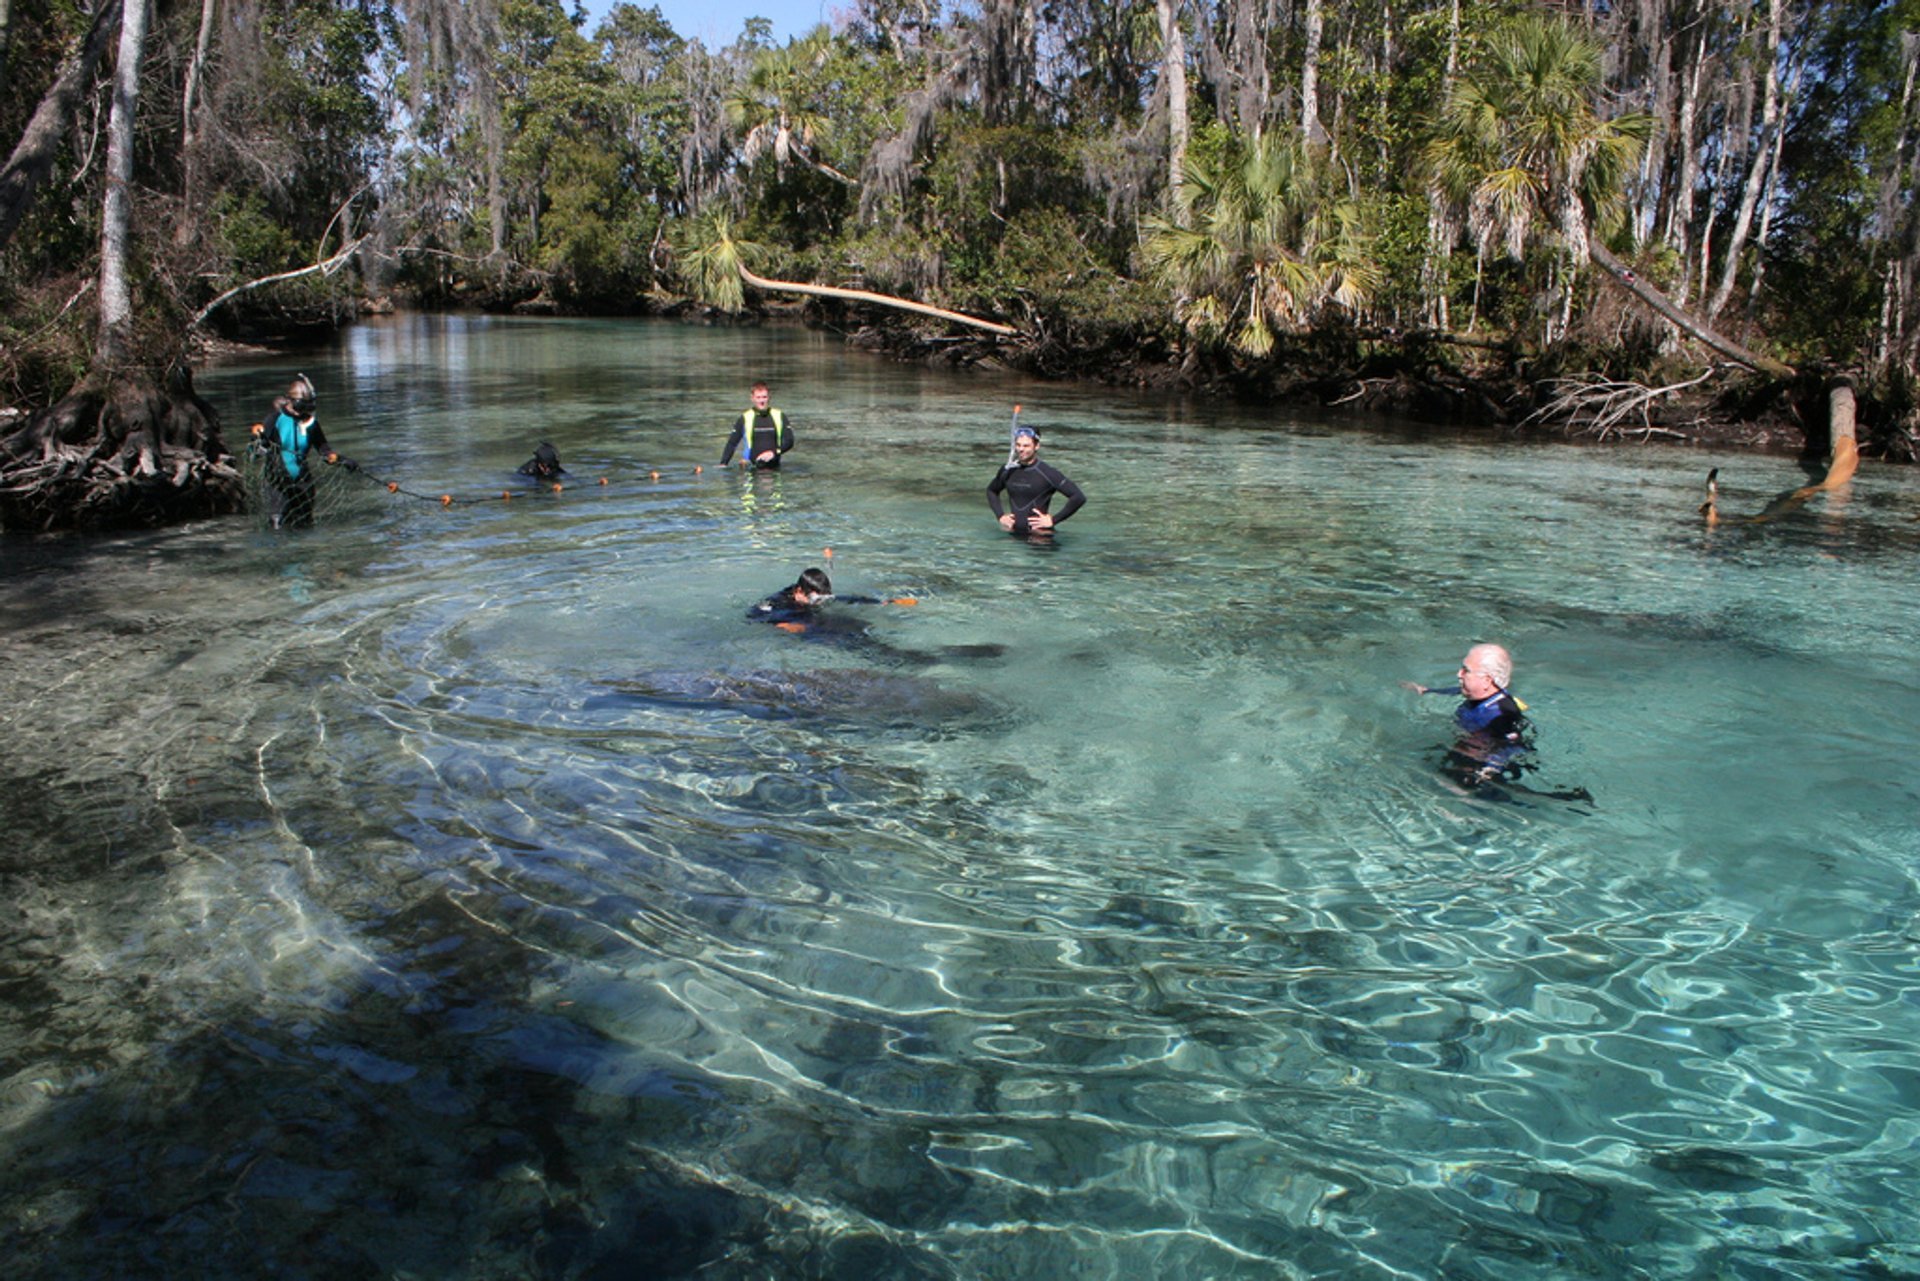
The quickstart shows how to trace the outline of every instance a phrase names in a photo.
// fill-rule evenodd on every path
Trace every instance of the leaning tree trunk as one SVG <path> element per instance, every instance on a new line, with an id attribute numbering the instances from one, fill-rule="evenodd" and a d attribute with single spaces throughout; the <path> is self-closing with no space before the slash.
<path id="1" fill-rule="evenodd" d="M 187 369 L 175 366 L 163 381 L 133 362 L 133 303 L 127 274 L 134 125 L 139 71 L 149 0 L 134 0 L 125 6 L 109 131 L 101 246 L 99 335 L 93 372 L 60 402 L 0 439 L 0 529 L 98 528 L 160 525 L 241 509 L 245 491 L 221 441 L 215 411 L 194 393 Z"/>
<path id="2" fill-rule="evenodd" d="M 969 315 L 890 295 L 861 290 L 782 281 L 761 277 L 741 265 L 737 271 L 744 282 L 759 289 L 855 302 L 903 310 L 981 329 L 1002 336 L 1014 336 L 1019 332 L 1012 327 Z"/>
<path id="3" fill-rule="evenodd" d="M 108 44 L 119 8 L 119 0 L 103 0 L 93 17 L 89 30 L 67 55 L 51 87 L 46 92 L 4 167 L 0 167 L 0 248 L 4 248 L 17 229 L 38 188 L 52 170 L 62 142 L 91 83 L 95 69 Z"/>
<path id="4" fill-rule="evenodd" d="M 1784 381 L 1796 377 L 1796 371 L 1783 363 L 1754 353 L 1716 331 L 1674 304 L 1659 290 L 1641 279 L 1598 240 L 1590 235 L 1587 241 L 1589 256 L 1606 271 L 1608 278 L 1688 335 L 1734 362 Z"/>

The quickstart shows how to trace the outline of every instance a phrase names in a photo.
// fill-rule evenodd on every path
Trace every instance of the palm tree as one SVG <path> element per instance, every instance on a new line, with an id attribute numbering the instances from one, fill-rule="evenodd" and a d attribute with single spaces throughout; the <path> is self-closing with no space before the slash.
<path id="1" fill-rule="evenodd" d="M 1172 218 L 1147 218 L 1142 254 L 1149 271 L 1177 292 L 1179 315 L 1188 331 L 1205 345 L 1222 341 L 1248 356 L 1262 357 L 1272 350 L 1277 331 L 1301 329 L 1326 305 L 1354 309 L 1365 304 L 1379 280 L 1379 268 L 1371 256 L 1369 239 L 1354 206 L 1344 198 L 1322 197 L 1318 172 L 1295 139 L 1271 134 L 1244 144 L 1238 154 L 1188 162 L 1183 187 L 1185 209 Z"/>
<path id="2" fill-rule="evenodd" d="M 824 25 L 782 48 L 761 50 L 743 82 L 729 96 L 724 107 L 728 121 L 741 134 L 743 159 L 749 164 L 770 150 L 780 171 L 795 158 L 819 172 L 850 186 L 857 183 L 813 154 L 817 144 L 824 141 L 831 132 L 831 119 L 814 105 L 813 78 L 832 54 L 831 34 Z"/>
<path id="3" fill-rule="evenodd" d="M 1587 260 L 1589 231 L 1616 226 L 1624 210 L 1625 183 L 1652 127 L 1651 117 L 1635 113 L 1602 120 L 1592 105 L 1603 84 L 1602 50 L 1565 22 L 1532 16 L 1516 19 L 1490 41 L 1477 63 L 1454 85 L 1426 154 L 1432 185 L 1456 218 L 1462 215 L 1482 260 L 1493 246 L 1503 246 L 1510 257 L 1521 259 L 1529 245 L 1544 238 L 1559 252 L 1549 290 L 1560 295 L 1547 335 L 1549 342 L 1565 330 L 1571 315 L 1570 276 Z"/>

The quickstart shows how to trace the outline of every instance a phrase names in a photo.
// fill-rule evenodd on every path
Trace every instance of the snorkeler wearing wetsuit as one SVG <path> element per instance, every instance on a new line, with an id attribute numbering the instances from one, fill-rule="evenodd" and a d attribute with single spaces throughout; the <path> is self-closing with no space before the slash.
<path id="1" fill-rule="evenodd" d="M 270 524 L 275 529 L 312 525 L 314 519 L 316 488 L 308 457 L 316 451 L 330 464 L 340 464 L 357 471 L 358 464 L 331 451 L 317 420 L 316 393 L 310 380 L 302 373 L 290 385 L 285 395 L 273 399 L 274 416 L 270 426 L 254 426 L 254 449 L 265 457 L 266 494 Z"/>
<path id="2" fill-rule="evenodd" d="M 879 598 L 866 596 L 835 597 L 827 574 L 819 568 L 807 568 L 794 584 L 760 601 L 746 612 L 749 621 L 772 623 L 782 630 L 797 633 L 828 633 L 846 636 L 865 636 L 866 626 L 827 615 L 820 607 L 830 600 L 837 600 L 844 604 L 880 604 Z"/>
<path id="3" fill-rule="evenodd" d="M 1519 759 L 1531 750 L 1524 737 L 1529 727 L 1522 703 L 1508 692 L 1513 668 L 1510 654 L 1500 645 L 1483 644 L 1472 647 L 1460 664 L 1458 685 L 1433 688 L 1406 681 L 1402 684 L 1420 694 L 1459 695 L 1463 701 L 1454 711 L 1455 722 L 1462 732 L 1449 752 L 1449 764 L 1460 770 L 1461 782 L 1481 783 L 1502 774 L 1519 774 Z"/>
<path id="4" fill-rule="evenodd" d="M 518 469 L 518 475 L 544 481 L 554 480 L 566 473 L 556 449 L 550 443 L 541 442 L 530 459 Z"/>
<path id="5" fill-rule="evenodd" d="M 738 447 L 741 451 L 741 466 L 764 469 L 779 469 L 783 455 L 794 447 L 794 437 L 782 411 L 770 405 L 770 390 L 762 381 L 751 388 L 751 407 L 736 418 L 719 462 L 726 467 Z"/>
<path id="6" fill-rule="evenodd" d="M 1054 467 L 1038 460 L 1039 433 L 1029 425 L 1016 428 L 1013 444 L 1014 459 L 1002 467 L 986 489 L 990 507 L 1003 530 L 1020 535 L 1046 535 L 1080 509 L 1087 499 L 1077 485 Z M 1050 503 L 1055 494 L 1065 496 L 1067 504 L 1058 514 L 1049 514 Z M 1004 492 L 1010 506 L 1003 510 L 1001 496 Z"/>

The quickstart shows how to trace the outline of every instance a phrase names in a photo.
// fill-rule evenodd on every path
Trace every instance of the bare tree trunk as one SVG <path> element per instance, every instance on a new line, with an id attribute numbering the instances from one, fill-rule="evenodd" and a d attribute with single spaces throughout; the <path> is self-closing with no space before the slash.
<path id="1" fill-rule="evenodd" d="M 497 260 L 505 254 L 507 231 L 507 203 L 504 178 L 504 140 L 499 97 L 491 65 L 481 65 L 474 73 L 480 85 L 478 106 L 486 169 L 485 174 L 491 256 Z"/>
<path id="2" fill-rule="evenodd" d="M 1768 34 L 1764 55 L 1765 67 L 1760 137 L 1753 150 L 1752 164 L 1724 254 L 1720 278 L 1706 307 L 1707 319 L 1712 320 L 1723 310 L 1734 289 L 1740 258 L 1747 242 L 1758 201 L 1768 179 L 1773 153 L 1773 135 L 1778 126 L 1780 91 L 1777 63 L 1783 34 L 1785 0 L 1770 0 Z"/>
<path id="3" fill-rule="evenodd" d="M 11 29 L 11 0 L 0 0 L 0 70 L 4 70 L 10 41 Z"/>
<path id="4" fill-rule="evenodd" d="M 1705 49 L 1702 41 L 1699 55 L 1686 72 L 1676 121 L 1678 129 L 1675 150 L 1678 160 L 1678 170 L 1669 204 L 1664 240 L 1676 253 L 1682 265 L 1682 284 L 1679 292 L 1680 300 L 1684 302 L 1688 294 L 1687 282 L 1691 274 L 1688 254 L 1699 166 L 1696 143 L 1700 90 L 1705 71 Z"/>
<path id="5" fill-rule="evenodd" d="M 1453 234 L 1445 215 L 1444 203 L 1436 192 L 1430 189 L 1428 195 L 1429 210 L 1427 255 L 1423 273 L 1430 292 L 1429 323 L 1441 332 L 1450 331 L 1450 262 Z M 1449 16 L 1444 77 L 1439 100 L 1444 101 L 1452 94 L 1458 71 L 1461 30 L 1460 0 L 1449 0 Z M 1479 282 L 1476 268 L 1475 298 L 1477 303 Z"/>
<path id="6" fill-rule="evenodd" d="M 119 15 L 120 0 L 102 0 L 84 37 L 71 49 L 53 83 L 43 97 L 4 167 L 0 169 L 0 248 L 6 247 L 41 183 L 51 171 L 62 140 L 89 85 Z"/>
<path id="7" fill-rule="evenodd" d="M 1920 78 L 1920 33 L 1902 33 L 1901 52 L 1904 71 L 1899 120 L 1901 124 L 1893 155 L 1880 182 L 1879 215 L 1888 229 L 1887 260 L 1882 271 L 1883 291 L 1880 320 L 1875 338 L 1875 368 L 1890 372 L 1905 349 L 1904 337 L 1909 326 L 1908 287 L 1917 266 L 1912 229 L 1914 214 L 1903 195 L 1911 187 L 1914 150 L 1916 78 Z"/>
<path id="8" fill-rule="evenodd" d="M 1183 208 L 1184 167 L 1190 132 L 1186 70 L 1186 49 L 1183 31 L 1178 20 L 1178 0 L 1155 0 L 1161 33 L 1162 74 L 1168 98 L 1169 130 L 1168 162 L 1169 205 L 1176 213 Z"/>
<path id="9" fill-rule="evenodd" d="M 1227 0 L 1227 71 L 1232 83 L 1232 114 L 1229 120 L 1256 142 L 1264 133 L 1267 109 L 1271 99 L 1271 74 L 1268 68 L 1268 4 L 1263 0 Z"/>
<path id="10" fill-rule="evenodd" d="M 1747 314 L 1751 317 L 1762 292 L 1766 271 L 1766 252 L 1770 241 L 1771 223 L 1776 202 L 1773 195 L 1779 184 L 1786 131 L 1783 126 L 1774 130 L 1772 153 L 1768 165 L 1768 176 L 1760 207 L 1759 223 L 1755 238 L 1757 253 L 1746 304 Z M 1786 97 L 1791 100 L 1796 94 L 1800 71 L 1796 67 L 1793 79 L 1786 91 Z"/>
<path id="11" fill-rule="evenodd" d="M 207 58 L 219 0 L 202 0 L 201 17 L 194 51 L 188 66 L 182 95 L 181 190 L 183 212 L 197 209 L 197 177 L 199 148 L 198 87 Z M 183 215 L 176 224 L 174 236 L 176 245 L 186 245 L 192 237 L 195 219 Z"/>
<path id="12" fill-rule="evenodd" d="M 95 355 L 96 365 L 110 371 L 125 363 L 131 350 L 132 304 L 126 268 L 131 214 L 131 186 L 133 174 L 134 127 L 149 8 L 148 0 L 131 0 L 123 9 L 108 130 L 108 146 L 100 244 L 99 325 Z"/>
<path id="13" fill-rule="evenodd" d="M 1302 142 L 1308 145 L 1319 145 L 1328 139 L 1319 117 L 1318 81 L 1324 23 L 1323 0 L 1305 0 L 1303 27 L 1304 44 L 1301 87 L 1301 108 L 1300 125 Z"/>

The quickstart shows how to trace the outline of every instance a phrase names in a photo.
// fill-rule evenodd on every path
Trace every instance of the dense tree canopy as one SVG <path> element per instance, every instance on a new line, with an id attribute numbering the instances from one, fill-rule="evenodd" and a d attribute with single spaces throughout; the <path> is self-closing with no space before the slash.
<path id="1" fill-rule="evenodd" d="M 721 49 L 680 37 L 657 10 L 620 3 L 595 27 L 559 0 L 25 0 L 0 8 L 0 132 L 12 151 L 0 178 L 0 403 L 45 403 L 101 358 L 101 286 L 130 287 L 134 314 L 112 316 L 113 341 L 163 362 L 182 351 L 191 319 L 255 335 L 336 325 L 365 299 L 397 292 L 421 303 L 617 310 L 696 288 L 699 228 L 723 225 L 783 279 L 886 291 L 1011 322 L 1036 340 L 1098 348 L 1101 334 L 1243 373 L 1290 357 L 1277 333 L 1408 333 L 1685 358 L 1685 332 L 1650 313 L 1605 305 L 1587 243 L 1746 346 L 1795 366 L 1850 368 L 1903 397 L 1920 365 L 1920 225 L 1914 214 L 1920 97 L 1920 0 L 1632 0 L 1628 3 L 1413 0 L 1384 5 L 1305 0 L 859 0 L 837 23 L 781 44 L 758 19 Z M 124 139 L 108 137 L 115 75 L 138 77 Z M 124 246 L 112 249 L 115 195 L 129 203 Z M 343 270 L 301 272 L 351 247 Z"/>

